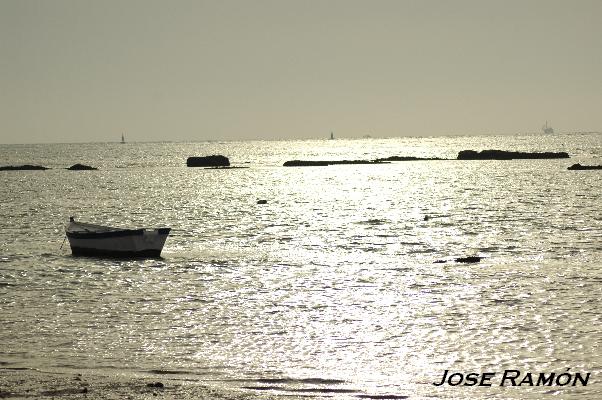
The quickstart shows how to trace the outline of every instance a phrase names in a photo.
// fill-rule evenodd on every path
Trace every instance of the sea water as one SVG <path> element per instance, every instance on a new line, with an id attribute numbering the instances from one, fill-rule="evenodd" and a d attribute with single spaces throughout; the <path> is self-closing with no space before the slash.
<path id="1" fill-rule="evenodd" d="M 330 395 L 344 397 L 388 395 L 413 398 L 539 398 L 550 393 L 566 398 L 602 398 L 602 172 L 566 170 L 572 163 L 602 164 L 602 134 L 561 135 L 475 136 L 375 139 L 169 143 L 0 145 L 0 165 L 38 164 L 53 168 L 46 171 L 0 171 L 0 364 L 5 367 L 111 374 L 170 374 L 218 386 L 233 393 Z M 72 257 L 63 229 L 71 215 L 80 221 L 127 227 L 172 227 L 160 260 L 121 260 Z M 462 150 L 567 151 L 572 159 L 491 161 L 413 161 L 376 165 L 338 165 L 323 167 L 282 167 L 285 160 L 366 160 L 397 155 L 453 159 Z M 587 386 L 498 385 L 505 370 L 536 374 L 565 373 L 569 367 L 571 373 L 591 373 Z M 496 373 L 491 387 L 437 386 L 445 371 L 464 373 Z M 237 169 L 186 168 L 186 157 L 225 154 Z M 93 165 L 98 171 L 66 171 L 74 163 Z M 457 263 L 455 257 L 482 256 L 480 264 Z"/>

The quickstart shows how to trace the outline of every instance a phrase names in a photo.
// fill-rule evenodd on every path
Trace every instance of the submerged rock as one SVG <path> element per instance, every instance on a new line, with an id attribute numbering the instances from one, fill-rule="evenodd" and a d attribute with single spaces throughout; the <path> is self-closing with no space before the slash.
<path id="1" fill-rule="evenodd" d="M 22 165 L 20 166 L 4 166 L 0 167 L 0 171 L 25 170 L 46 170 L 50 168 L 34 165 Z"/>
<path id="2" fill-rule="evenodd" d="M 204 167 L 204 169 L 217 169 L 221 170 L 232 169 L 247 169 L 250 167 L 244 166 L 215 166 L 213 167 Z"/>
<path id="3" fill-rule="evenodd" d="M 71 170 L 97 170 L 98 168 L 93 167 L 86 165 L 81 164 L 77 163 L 79 164 L 75 164 L 68 168 L 66 169 Z"/>
<path id="4" fill-rule="evenodd" d="M 389 162 L 382 161 L 376 160 L 318 160 L 314 161 L 300 160 L 293 160 L 291 161 L 287 161 L 282 165 L 286 167 L 311 166 L 326 166 L 330 165 L 365 164 L 388 164 Z"/>
<path id="5" fill-rule="evenodd" d="M 458 153 L 457 160 L 501 160 L 524 159 L 550 159 L 569 158 L 569 154 L 565 152 L 519 152 L 513 151 L 491 150 L 484 150 L 479 152 L 472 150 L 463 150 Z"/>
<path id="6" fill-rule="evenodd" d="M 602 165 L 591 165 L 593 166 L 582 165 L 578 163 L 576 164 L 574 164 L 566 169 L 571 170 L 595 170 L 599 169 L 602 170 Z"/>
<path id="7" fill-rule="evenodd" d="M 187 160 L 187 167 L 226 167 L 231 165 L 228 158 L 222 155 L 210 155 L 212 156 L 196 157 L 189 157 Z"/>
<path id="8" fill-rule="evenodd" d="M 288 167 L 309 166 L 327 166 L 330 164 L 326 161 L 311 161 L 297 160 L 293 160 L 291 161 L 286 161 L 283 165 L 283 166 Z"/>
<path id="9" fill-rule="evenodd" d="M 476 263 L 480 262 L 483 257 L 475 256 L 467 256 L 469 257 L 464 257 L 456 258 L 455 261 L 461 263 Z"/>
<path id="10" fill-rule="evenodd" d="M 441 158 L 436 157 L 430 158 L 431 157 L 422 158 L 424 157 L 404 156 L 391 156 L 389 157 L 376 159 L 375 161 L 377 162 L 396 161 L 420 161 L 441 160 L 446 160 Z"/>

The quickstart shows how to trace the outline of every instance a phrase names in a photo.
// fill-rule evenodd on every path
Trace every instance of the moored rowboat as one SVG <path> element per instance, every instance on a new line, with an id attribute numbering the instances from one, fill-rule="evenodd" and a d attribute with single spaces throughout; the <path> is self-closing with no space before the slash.
<path id="1" fill-rule="evenodd" d="M 137 229 L 127 229 L 111 227 L 79 222 L 76 222 L 72 216 L 69 223 L 66 227 L 66 236 L 69 241 L 73 256 L 93 256 L 116 257 L 160 257 L 161 252 L 171 228 L 145 229 L 146 228 Z"/>

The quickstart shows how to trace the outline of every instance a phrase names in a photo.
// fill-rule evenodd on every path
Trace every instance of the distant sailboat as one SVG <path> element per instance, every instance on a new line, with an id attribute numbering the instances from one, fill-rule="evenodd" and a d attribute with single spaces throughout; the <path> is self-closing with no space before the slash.
<path id="1" fill-rule="evenodd" d="M 330 135 L 330 140 L 334 140 L 334 135 L 332 131 Z"/>
<path id="2" fill-rule="evenodd" d="M 125 144 L 126 143 L 125 140 L 124 135 L 122 132 L 121 140 L 121 144 Z"/>
<path id="3" fill-rule="evenodd" d="M 544 126 L 542 126 L 543 133 L 544 132 L 546 134 L 552 134 L 554 133 L 554 129 L 550 126 L 548 126 L 548 122 L 547 120 Z"/>

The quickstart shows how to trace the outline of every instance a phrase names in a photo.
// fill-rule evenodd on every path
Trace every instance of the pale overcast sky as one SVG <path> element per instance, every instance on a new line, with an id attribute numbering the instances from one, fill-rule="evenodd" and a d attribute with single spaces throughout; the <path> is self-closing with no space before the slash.
<path id="1" fill-rule="evenodd" d="M 213 1 L 101 0 L 0 0 L 0 143 L 119 141 L 122 131 L 130 141 L 318 138 L 334 133 L 339 137 L 359 137 L 369 134 L 375 137 L 538 132 L 546 119 L 559 131 L 602 131 L 602 0 L 393 0 L 217 0 Z"/>

